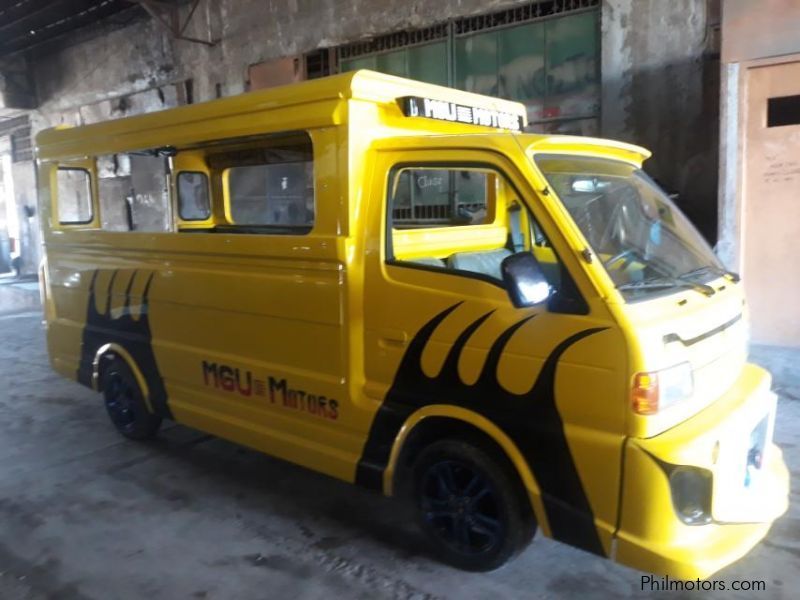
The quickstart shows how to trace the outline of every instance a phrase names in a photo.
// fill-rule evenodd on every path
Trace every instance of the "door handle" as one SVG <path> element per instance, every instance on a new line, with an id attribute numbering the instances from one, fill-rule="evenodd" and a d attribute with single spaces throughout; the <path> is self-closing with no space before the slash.
<path id="1" fill-rule="evenodd" d="M 378 343 L 381 348 L 392 348 L 403 347 L 408 343 L 409 337 L 405 331 L 399 330 L 391 330 L 387 329 L 379 332 L 379 338 Z"/>

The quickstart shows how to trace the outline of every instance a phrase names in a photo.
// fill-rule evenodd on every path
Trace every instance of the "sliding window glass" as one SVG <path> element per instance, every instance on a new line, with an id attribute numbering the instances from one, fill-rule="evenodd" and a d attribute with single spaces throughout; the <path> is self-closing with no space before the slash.
<path id="1" fill-rule="evenodd" d="M 91 178 L 88 170 L 73 168 L 60 168 L 57 172 L 57 206 L 59 223 L 63 225 L 71 225 L 88 224 L 93 220 Z"/>
<path id="2" fill-rule="evenodd" d="M 181 219 L 187 221 L 203 221 L 211 217 L 211 207 L 208 178 L 205 173 L 184 171 L 178 174 L 177 179 L 178 213 Z"/>
<path id="3" fill-rule="evenodd" d="M 130 231 L 163 232 L 172 230 L 171 220 L 168 168 L 167 158 L 146 152 L 106 155 L 97 158 L 97 164 L 102 228 L 111 231 Z"/>
<path id="4" fill-rule="evenodd" d="M 230 228 L 244 232 L 251 231 L 280 234 L 304 234 L 310 231 L 315 221 L 315 205 L 313 155 L 310 139 L 284 144 L 267 141 L 263 147 L 247 147 L 209 156 L 208 161 L 210 166 L 221 174 L 226 201 L 225 213 Z"/>

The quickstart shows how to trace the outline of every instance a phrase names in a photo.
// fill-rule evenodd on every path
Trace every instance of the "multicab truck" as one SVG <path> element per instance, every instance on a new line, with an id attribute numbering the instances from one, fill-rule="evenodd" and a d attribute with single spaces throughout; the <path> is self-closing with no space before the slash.
<path id="1" fill-rule="evenodd" d="M 463 569 L 486 570 L 500 566 L 525 547 L 538 527 L 544 535 L 642 570 L 683 578 L 706 577 L 750 551 L 787 507 L 788 475 L 780 450 L 772 441 L 776 404 L 769 373 L 746 361 L 747 323 L 742 283 L 725 269 L 687 219 L 642 170 L 646 149 L 602 139 L 527 134 L 525 109 L 519 104 L 365 71 L 351 73 L 105 123 L 43 131 L 37 138 L 39 193 L 46 251 L 41 273 L 50 360 L 56 371 L 102 393 L 112 424 L 129 439 L 149 438 L 167 418 L 368 488 L 409 498 L 437 556 Z"/>

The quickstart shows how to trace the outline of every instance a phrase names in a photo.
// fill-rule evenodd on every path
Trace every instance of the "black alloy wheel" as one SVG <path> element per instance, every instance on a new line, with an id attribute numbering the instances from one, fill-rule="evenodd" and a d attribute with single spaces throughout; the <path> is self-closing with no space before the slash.
<path id="1" fill-rule="evenodd" d="M 432 542 L 437 554 L 443 561 L 459 568 L 474 571 L 485 571 L 498 568 L 524 548 L 532 537 L 535 527 L 529 504 L 516 475 L 502 457 L 460 440 L 444 440 L 433 444 L 421 453 L 415 464 L 415 485 L 414 492 L 419 520 L 422 528 Z"/>
<path id="2" fill-rule="evenodd" d="M 131 439 L 140 440 L 151 438 L 156 434 L 161 424 L 161 418 L 149 412 L 139 385 L 131 370 L 123 360 L 116 358 L 104 370 L 102 376 L 102 390 L 105 406 L 110 419 L 115 428 L 123 435 Z"/>

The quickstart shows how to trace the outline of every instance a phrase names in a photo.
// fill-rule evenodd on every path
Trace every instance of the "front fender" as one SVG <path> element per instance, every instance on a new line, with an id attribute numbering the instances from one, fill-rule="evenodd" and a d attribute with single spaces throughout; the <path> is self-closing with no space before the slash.
<path id="1" fill-rule="evenodd" d="M 528 465 L 516 445 L 500 428 L 478 413 L 458 406 L 439 404 L 424 406 L 411 414 L 402 425 L 393 443 L 388 464 L 383 475 L 383 493 L 388 496 L 393 495 L 395 471 L 405 443 L 414 429 L 426 419 L 431 417 L 446 418 L 464 423 L 482 432 L 498 444 L 512 464 L 519 476 L 527 492 L 536 519 L 544 534 L 550 538 L 550 532 L 541 498 L 541 491 Z"/>

